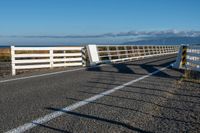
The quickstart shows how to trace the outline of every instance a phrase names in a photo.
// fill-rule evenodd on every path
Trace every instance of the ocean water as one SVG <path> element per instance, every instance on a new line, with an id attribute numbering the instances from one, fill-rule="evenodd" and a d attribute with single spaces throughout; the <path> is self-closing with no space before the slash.
<path id="1" fill-rule="evenodd" d="M 9 48 L 11 46 L 6 46 L 2 45 L 2 47 L 0 44 L 0 48 Z"/>

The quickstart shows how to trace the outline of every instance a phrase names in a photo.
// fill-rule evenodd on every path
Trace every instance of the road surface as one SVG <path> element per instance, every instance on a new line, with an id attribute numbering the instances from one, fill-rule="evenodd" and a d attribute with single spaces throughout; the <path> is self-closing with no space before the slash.
<path id="1" fill-rule="evenodd" d="M 179 82 L 181 72 L 173 69 L 168 66 L 175 61 L 175 55 L 168 55 L 166 56 L 156 57 L 118 64 L 114 64 L 84 69 L 77 69 L 73 71 L 68 71 L 52 74 L 21 78 L 17 77 L 12 78 L 19 78 L 15 80 L 12 79 L 0 80 L 0 132 L 12 131 L 21 132 L 23 131 L 32 133 L 57 132 L 79 132 L 83 133 L 90 132 L 200 132 L 200 85 L 188 82 Z"/>

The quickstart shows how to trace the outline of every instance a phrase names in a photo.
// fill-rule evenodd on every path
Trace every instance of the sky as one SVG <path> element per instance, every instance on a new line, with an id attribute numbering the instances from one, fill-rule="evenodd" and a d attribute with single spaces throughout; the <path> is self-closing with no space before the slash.
<path id="1" fill-rule="evenodd" d="M 141 36 L 164 34 L 175 36 L 176 34 L 180 35 L 182 33 L 189 34 L 193 31 L 199 35 L 200 27 L 200 0 L 0 0 L 0 45 L 13 43 L 20 44 L 59 44 L 98 43 L 112 43 L 129 41 Z"/>

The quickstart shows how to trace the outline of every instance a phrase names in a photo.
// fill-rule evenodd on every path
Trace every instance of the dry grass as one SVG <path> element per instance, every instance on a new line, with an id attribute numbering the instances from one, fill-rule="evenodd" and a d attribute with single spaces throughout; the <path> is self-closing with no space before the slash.
<path id="1" fill-rule="evenodd" d="M 9 62 L 11 59 L 11 55 L 10 48 L 0 48 L 0 61 L 3 62 Z M 42 50 L 37 51 L 33 50 L 20 50 L 15 52 L 17 53 L 15 54 L 48 54 L 49 52 L 48 50 L 40 51 Z M 65 52 L 63 51 L 58 50 L 60 51 L 54 51 L 54 53 L 78 53 L 81 51 L 75 50 L 69 50 L 71 51 L 67 50 Z"/>
<path id="2" fill-rule="evenodd" d="M 0 61 L 4 62 L 5 61 L 10 61 L 11 57 L 10 48 L 0 48 Z"/>
<path id="3" fill-rule="evenodd" d="M 185 81 L 197 83 L 200 83 L 200 72 L 196 71 L 186 70 L 185 71 L 181 79 L 181 81 Z"/>

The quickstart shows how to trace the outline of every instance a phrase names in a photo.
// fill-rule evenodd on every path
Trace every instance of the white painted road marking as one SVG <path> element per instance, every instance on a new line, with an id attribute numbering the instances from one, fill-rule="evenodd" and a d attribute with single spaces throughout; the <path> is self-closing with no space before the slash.
<path id="1" fill-rule="evenodd" d="M 38 77 L 47 76 L 59 74 L 64 73 L 77 71 L 87 69 L 85 68 L 77 68 L 79 69 L 75 69 L 69 70 L 61 71 L 49 73 L 39 75 L 35 75 L 31 76 L 23 77 L 16 78 L 4 80 L 0 80 L 0 83 L 6 83 L 7 82 L 20 80 L 34 78 Z"/>
<path id="2" fill-rule="evenodd" d="M 49 73 L 38 75 L 29 76 L 25 77 L 14 78 L 5 80 L 0 80 L 0 83 L 4 83 L 14 81 L 26 79 L 35 78 L 40 77 L 53 75 L 60 74 L 64 73 L 77 71 L 84 70 L 90 68 L 100 67 L 104 66 L 108 66 L 110 64 L 103 64 L 99 66 L 94 66 L 83 68 L 74 69 L 62 71 L 55 72 Z M 130 62 L 132 61 L 125 61 L 122 63 Z M 119 64 L 121 63 L 116 63 Z"/>
<path id="3" fill-rule="evenodd" d="M 55 72 L 42 74 L 38 75 L 28 76 L 26 77 L 22 77 L 10 79 L 4 80 L 0 80 L 0 83 L 4 83 L 14 81 L 26 79 L 35 78 L 40 77 L 53 75 L 60 74 L 64 73 L 77 71 L 84 70 L 89 68 L 93 68 L 105 66 L 108 64 L 103 64 L 99 66 L 94 66 L 82 68 L 80 68 L 68 70 Z"/>
<path id="4" fill-rule="evenodd" d="M 38 125 L 45 123 L 53 119 L 65 114 L 64 112 L 66 112 L 74 110 L 80 107 L 95 101 L 98 99 L 99 99 L 116 91 L 134 83 L 144 79 L 153 75 L 159 72 L 164 70 L 168 67 L 170 66 L 169 64 L 169 66 L 162 68 L 147 75 L 143 76 L 139 78 L 128 82 L 122 85 L 116 87 L 112 89 L 101 93 L 89 98 L 71 105 L 64 108 L 60 109 L 60 111 L 56 111 L 52 113 L 45 115 L 45 116 L 38 119 L 32 121 L 32 122 L 24 124 L 24 125 L 18 127 L 11 130 L 5 133 L 19 133 L 24 132 L 33 128 L 37 126 Z"/>

